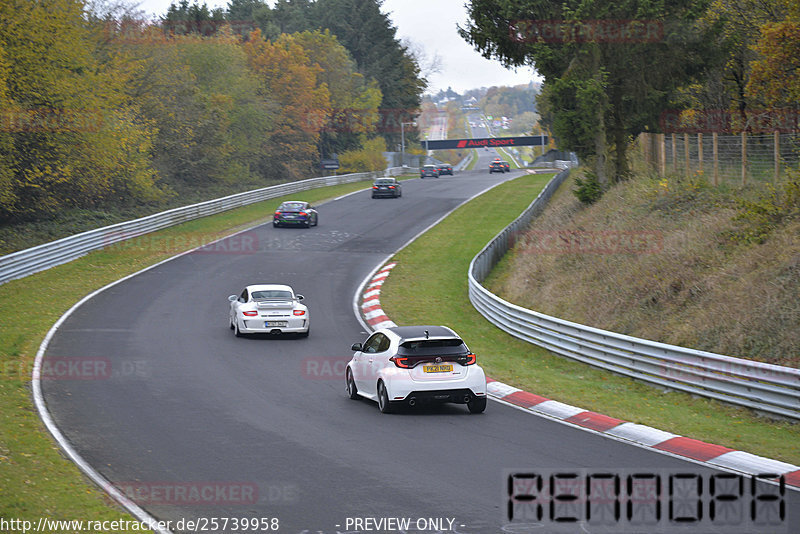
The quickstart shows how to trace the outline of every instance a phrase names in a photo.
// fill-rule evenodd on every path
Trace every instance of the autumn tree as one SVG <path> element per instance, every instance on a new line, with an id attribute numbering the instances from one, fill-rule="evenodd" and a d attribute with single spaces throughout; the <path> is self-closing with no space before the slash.
<path id="1" fill-rule="evenodd" d="M 236 17 L 251 17 L 261 30 L 261 35 L 268 39 L 275 39 L 282 33 L 300 32 L 304 30 L 329 30 L 347 50 L 354 61 L 358 72 L 363 74 L 368 83 L 373 79 L 382 93 L 381 110 L 384 125 L 382 133 L 389 137 L 391 145 L 400 141 L 399 122 L 411 122 L 418 112 L 422 94 L 427 84 L 421 73 L 414 51 L 400 41 L 388 15 L 381 11 L 381 0 L 277 0 L 272 8 L 262 0 L 232 0 L 228 15 L 231 21 Z"/>
<path id="2" fill-rule="evenodd" d="M 150 133 L 147 126 L 137 121 L 123 90 L 126 82 L 125 71 L 114 61 L 100 62 L 96 56 L 97 43 L 83 12 L 83 2 L 76 0 L 51 0 L 36 2 L 13 0 L 0 3 L 0 78 L 4 80 L 4 130 L 0 144 L 3 164 L 0 168 L 0 219 L 10 220 L 42 217 L 67 207 L 90 207 L 106 202 L 128 203 L 154 200 L 162 194 L 156 185 L 157 177 L 149 165 Z"/>
<path id="3" fill-rule="evenodd" d="M 320 143 L 320 152 L 325 156 L 358 148 L 364 139 L 374 133 L 379 119 L 379 108 L 382 98 L 381 92 L 375 80 L 369 79 L 357 71 L 356 65 L 349 53 L 328 30 L 321 31 L 316 30 L 293 34 L 291 38 L 303 48 L 310 63 L 318 66 L 320 70 L 317 76 L 317 84 L 326 86 L 330 94 L 331 112 L 321 130 Z"/>
<path id="4" fill-rule="evenodd" d="M 714 28 L 714 47 L 710 50 L 709 65 L 706 73 L 697 83 L 686 86 L 683 91 L 685 97 L 681 103 L 692 109 L 707 109 L 733 111 L 744 117 L 752 104 L 759 105 L 758 99 L 750 97 L 747 92 L 752 62 L 758 58 L 758 53 L 753 46 L 758 39 L 762 25 L 783 20 L 786 12 L 784 0 L 711 0 L 705 13 L 700 19 L 700 24 Z"/>
<path id="5" fill-rule="evenodd" d="M 760 98 L 766 105 L 791 107 L 797 112 L 800 107 L 800 3 L 786 0 L 787 15 L 785 20 L 765 23 L 760 27 L 758 40 L 753 46 L 754 51 L 759 54 L 759 58 L 752 63 L 752 73 L 747 90 L 751 98 Z"/>
<path id="6" fill-rule="evenodd" d="M 275 114 L 274 126 L 265 140 L 265 156 L 261 169 L 264 174 L 278 176 L 304 177 L 315 165 L 319 158 L 317 147 L 321 131 L 330 113 L 330 92 L 325 84 L 317 84 L 317 78 L 323 69 L 311 61 L 300 43 L 290 35 L 282 35 L 274 42 L 264 40 L 257 29 L 243 46 L 250 66 L 258 78 L 260 97 L 271 107 Z"/>

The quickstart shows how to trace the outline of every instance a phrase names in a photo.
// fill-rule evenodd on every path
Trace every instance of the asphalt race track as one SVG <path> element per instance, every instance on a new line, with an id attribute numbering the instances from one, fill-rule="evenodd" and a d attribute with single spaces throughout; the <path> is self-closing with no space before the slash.
<path id="1" fill-rule="evenodd" d="M 346 518 L 389 517 L 455 519 L 450 532 L 473 533 L 518 532 L 595 532 L 573 525 L 558 531 L 555 523 L 527 529 L 505 528 L 504 472 L 508 469 L 623 469 L 687 471 L 707 475 L 711 472 L 689 462 L 625 444 L 492 402 L 483 415 L 470 415 L 464 406 L 444 406 L 382 416 L 375 403 L 347 399 L 341 365 L 350 358 L 350 345 L 367 337 L 352 311 L 352 298 L 360 283 L 380 261 L 461 202 L 492 185 L 520 174 L 488 174 L 493 151 L 481 151 L 477 170 L 441 178 L 404 181 L 402 199 L 371 200 L 368 190 L 319 206 L 320 226 L 309 229 L 258 227 L 244 235 L 253 247 L 219 246 L 180 257 L 123 282 L 89 300 L 68 319 L 50 344 L 45 358 L 107 363 L 111 372 L 98 375 L 97 380 L 51 380 L 43 382 L 44 398 L 58 426 L 87 462 L 157 518 L 171 521 L 217 518 L 279 518 L 281 532 L 293 534 L 378 531 L 363 523 L 356 529 Z M 260 282 L 288 283 L 306 297 L 312 320 L 310 337 L 234 337 L 227 324 L 228 295 L 239 293 L 244 285 Z M 787 510 L 800 510 L 798 493 L 786 492 Z M 741 531 L 729 526 L 717 531 L 733 534 Z M 239 532 L 230 526 L 210 532 Z M 191 528 L 172 528 L 176 532 L 197 531 Z M 620 527 L 613 532 L 634 532 Z"/>

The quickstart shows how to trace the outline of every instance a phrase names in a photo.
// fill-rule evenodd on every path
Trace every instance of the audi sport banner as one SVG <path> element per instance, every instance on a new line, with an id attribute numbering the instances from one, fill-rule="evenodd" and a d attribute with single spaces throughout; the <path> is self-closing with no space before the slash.
<path id="1" fill-rule="evenodd" d="M 512 137 L 473 138 L 468 139 L 428 140 L 422 142 L 423 147 L 428 150 L 447 149 L 494 147 L 538 146 L 546 145 L 548 142 L 548 138 L 545 134 L 540 136 Z"/>

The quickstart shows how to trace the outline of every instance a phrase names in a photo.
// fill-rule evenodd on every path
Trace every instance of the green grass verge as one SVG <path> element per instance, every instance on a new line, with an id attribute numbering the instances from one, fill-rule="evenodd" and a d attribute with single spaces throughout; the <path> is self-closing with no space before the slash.
<path id="1" fill-rule="evenodd" d="M 465 168 L 464 170 L 469 171 L 474 169 L 478 161 L 479 157 L 478 151 L 473 149 L 472 151 L 473 153 L 473 157 Z"/>
<path id="2" fill-rule="evenodd" d="M 274 210 L 285 197 L 269 200 L 152 233 L 134 247 L 116 246 L 94 252 L 72 262 L 0 286 L 0 448 L 0 515 L 5 518 L 32 520 L 45 516 L 55 519 L 113 520 L 127 517 L 62 454 L 40 420 L 32 402 L 30 378 L 35 354 L 46 333 L 59 317 L 86 294 L 120 278 L 200 244 L 269 220 Z M 289 195 L 294 198 L 318 202 L 368 187 L 370 182 L 363 182 L 327 187 Z M 415 174 L 400 178 L 416 178 Z"/>
<path id="3" fill-rule="evenodd" d="M 546 397 L 625 420 L 652 426 L 670 432 L 800 465 L 800 425 L 760 418 L 747 410 L 677 392 L 667 392 L 556 355 L 504 333 L 481 316 L 469 303 L 466 277 L 469 262 L 490 239 L 521 212 L 539 192 L 552 175 L 527 175 L 497 187 L 460 208 L 439 224 L 396 255 L 397 265 L 382 288 L 381 303 L 388 316 L 398 324 L 439 324 L 451 326 L 465 338 L 489 376 L 506 383 Z"/>
<path id="4" fill-rule="evenodd" d="M 511 169 L 519 169 L 520 167 L 515 160 L 507 151 L 501 148 L 498 148 L 497 151 L 504 160 L 509 163 Z"/>

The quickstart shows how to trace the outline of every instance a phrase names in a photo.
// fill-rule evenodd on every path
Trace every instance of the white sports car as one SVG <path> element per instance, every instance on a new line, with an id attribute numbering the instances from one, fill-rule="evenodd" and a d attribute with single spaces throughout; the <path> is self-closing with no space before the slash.
<path id="1" fill-rule="evenodd" d="M 361 396 L 378 402 L 381 412 L 386 413 L 401 405 L 413 406 L 427 402 L 445 402 L 466 404 L 471 413 L 480 413 L 485 410 L 487 401 L 486 377 L 482 368 L 476 364 L 477 358 L 454 331 L 444 326 L 405 326 L 380 329 L 375 332 L 363 343 L 356 343 L 350 348 L 356 352 L 346 368 L 346 385 L 349 398 L 355 399 Z"/>
<path id="2" fill-rule="evenodd" d="M 248 285 L 237 298 L 236 294 L 228 297 L 230 302 L 229 325 L 237 337 L 247 334 L 261 333 L 266 334 L 296 333 L 304 337 L 308 336 L 310 328 L 310 317 L 307 307 L 299 301 L 304 299 L 303 295 L 295 294 L 292 288 L 287 285 L 271 284 Z"/>

